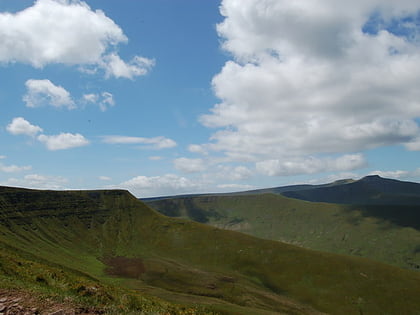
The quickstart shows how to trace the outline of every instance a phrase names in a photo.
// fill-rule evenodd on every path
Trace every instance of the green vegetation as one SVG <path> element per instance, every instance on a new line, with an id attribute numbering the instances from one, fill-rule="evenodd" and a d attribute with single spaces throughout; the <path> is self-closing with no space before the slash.
<path id="1" fill-rule="evenodd" d="M 167 215 L 192 219 L 200 218 L 201 222 L 221 228 L 238 231 L 262 238 L 286 242 L 307 248 L 331 252 L 365 257 L 409 269 L 420 269 L 420 231 L 414 227 L 400 225 L 382 216 L 388 212 L 388 216 L 402 214 L 406 209 L 418 212 L 418 207 L 405 206 L 357 206 L 310 202 L 288 198 L 281 195 L 267 194 L 256 194 L 254 195 L 220 196 L 204 196 L 164 199 L 148 202 L 151 207 Z"/>
<path id="2" fill-rule="evenodd" d="M 76 191 L 68 192 L 34 191 L 0 187 L 0 243 L 3 248 L 0 263 L 0 284 L 3 288 L 12 287 L 70 299 L 75 303 L 86 303 L 111 313 L 124 313 L 137 312 L 167 314 L 209 314 L 213 311 L 223 314 L 315 314 L 319 313 L 342 314 L 414 314 L 420 307 L 420 274 L 361 258 L 337 255 L 309 250 L 279 242 L 260 239 L 232 231 L 226 231 L 190 221 L 165 217 L 148 207 L 125 191 Z"/>
<path id="3" fill-rule="evenodd" d="M 198 309 L 179 306 L 166 302 L 151 296 L 146 296 L 135 291 L 121 288 L 99 281 L 85 274 L 46 262 L 42 262 L 35 257 L 31 257 L 26 254 L 16 254 L 16 250 L 2 247 L 0 257 L 0 287 L 2 291 L 12 292 L 13 296 L 28 295 L 36 299 L 29 304 L 32 309 L 36 305 L 39 310 L 45 308 L 45 304 L 52 304 L 65 305 L 66 308 L 88 310 L 94 313 L 121 314 L 147 314 L 154 313 L 177 314 L 212 314 L 212 312 Z"/>

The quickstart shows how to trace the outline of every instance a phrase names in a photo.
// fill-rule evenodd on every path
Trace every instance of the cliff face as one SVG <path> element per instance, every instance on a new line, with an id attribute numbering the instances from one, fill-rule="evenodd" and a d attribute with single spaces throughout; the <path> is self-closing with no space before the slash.
<path id="1" fill-rule="evenodd" d="M 125 199 L 129 200 L 132 196 L 126 191 L 120 190 L 98 191 L 49 191 L 33 190 L 5 187 L 0 187 L 0 217 L 2 221 L 11 220 L 18 221 L 23 218 L 50 217 L 65 217 L 71 215 L 92 214 L 92 216 L 97 213 L 106 213 L 113 209 L 117 202 Z"/>
<path id="2" fill-rule="evenodd" d="M 134 215 L 138 218 L 143 218 L 145 224 L 147 218 L 158 216 L 155 212 L 141 203 L 127 191 L 119 190 L 75 191 L 53 191 L 33 190 L 5 187 L 0 187 L 0 243 L 22 250 L 43 259 L 82 271 L 90 269 L 99 274 L 104 267 L 101 261 L 101 256 L 111 254 L 121 248 L 128 247 L 128 234 L 132 234 L 135 228 L 127 226 L 129 222 L 126 218 Z"/>
<path id="3" fill-rule="evenodd" d="M 46 218 L 58 221 L 64 226 L 68 226 L 70 223 L 74 224 L 78 221 L 84 224 L 86 228 L 91 228 L 91 226 L 105 223 L 112 214 L 123 209 L 130 210 L 137 208 L 142 211 L 144 215 L 151 215 L 153 211 L 140 205 L 134 196 L 128 192 L 123 190 L 72 191 L 51 191 L 33 190 L 5 187 L 0 187 L 0 223 L 6 227 L 17 225 L 22 226 L 33 226 L 38 224 L 45 225 Z M 37 222 L 42 218 L 44 222 Z"/>

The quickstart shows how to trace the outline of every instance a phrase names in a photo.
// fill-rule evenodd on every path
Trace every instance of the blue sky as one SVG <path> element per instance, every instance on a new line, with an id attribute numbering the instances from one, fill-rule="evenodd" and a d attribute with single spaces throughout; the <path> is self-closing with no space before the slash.
<path id="1" fill-rule="evenodd" d="M 372 0 L 337 6 L 333 0 L 317 1 L 249 0 L 239 1 L 153 0 L 88 0 L 84 1 L 54 0 L 23 1 L 1 0 L 0 8 L 0 184 L 43 189 L 79 189 L 124 188 L 141 197 L 188 193 L 233 191 L 298 183 L 317 183 L 352 177 L 357 178 L 373 173 L 404 180 L 420 181 L 419 153 L 420 149 L 420 45 L 420 4 L 407 0 L 401 2 Z"/>

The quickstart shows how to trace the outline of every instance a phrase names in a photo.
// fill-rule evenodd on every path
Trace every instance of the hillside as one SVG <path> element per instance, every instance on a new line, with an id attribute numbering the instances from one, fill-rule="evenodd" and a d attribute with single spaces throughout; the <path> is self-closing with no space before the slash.
<path id="1" fill-rule="evenodd" d="M 301 189 L 293 189 L 293 187 L 278 192 L 288 197 L 310 201 L 336 203 L 344 204 L 373 205 L 415 205 L 420 206 L 420 184 L 416 183 L 383 178 L 376 175 L 367 176 L 359 180 L 332 185 L 332 184 L 304 187 Z"/>
<path id="2" fill-rule="evenodd" d="M 420 269 L 420 212 L 418 206 L 368 205 L 360 206 L 310 202 L 288 198 L 281 195 L 269 194 L 253 194 L 253 195 L 177 197 L 146 202 L 152 207 L 164 214 L 169 216 L 186 218 L 221 228 L 238 231 L 262 238 L 286 242 L 313 249 L 365 257 L 409 269 Z"/>
<path id="3" fill-rule="evenodd" d="M 227 231 L 185 220 L 169 218 L 159 214 L 125 191 L 81 191 L 61 192 L 28 190 L 0 187 L 0 244 L 2 248 L 0 259 L 0 287 L 17 290 L 34 290 L 40 294 L 55 294 L 64 297 L 70 294 L 81 303 L 87 301 L 106 311 L 108 307 L 125 307 L 120 313 L 145 311 L 149 313 L 190 314 L 206 314 L 212 310 L 227 314 L 315 314 L 319 313 L 340 314 L 414 314 L 420 307 L 420 274 L 365 259 L 313 251 L 279 242 L 260 239 L 232 231 Z M 192 309 L 187 310 L 170 303 L 184 304 Z"/>

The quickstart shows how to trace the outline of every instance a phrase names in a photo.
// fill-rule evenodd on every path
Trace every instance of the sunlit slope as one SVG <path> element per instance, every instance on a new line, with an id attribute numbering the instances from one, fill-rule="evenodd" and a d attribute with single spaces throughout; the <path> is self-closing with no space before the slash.
<path id="1" fill-rule="evenodd" d="M 407 216 L 403 212 L 420 212 L 420 208 L 412 206 L 380 206 L 376 205 L 362 206 L 350 206 L 334 204 L 309 202 L 284 197 L 280 195 L 270 194 L 254 194 L 256 195 L 221 196 L 203 196 L 162 199 L 148 202 L 150 206 L 167 215 L 175 217 L 182 217 L 226 229 L 235 230 L 263 238 L 291 243 L 308 248 L 332 252 L 366 257 L 409 269 L 420 269 L 420 231 L 412 226 L 416 226 L 416 221 L 407 222 L 406 226 L 402 225 Z"/>
<path id="2" fill-rule="evenodd" d="M 0 191 L 0 242 L 45 260 L 85 274 L 105 283 L 118 284 L 162 297 L 168 300 L 190 304 L 212 305 L 215 309 L 234 314 L 312 314 L 318 311 L 334 314 L 414 314 L 419 308 L 420 274 L 355 257 L 342 256 L 308 250 L 283 243 L 255 238 L 241 233 L 221 230 L 193 222 L 165 217 L 149 208 L 125 191 L 95 191 L 65 192 L 37 191 L 3 188 Z"/>

